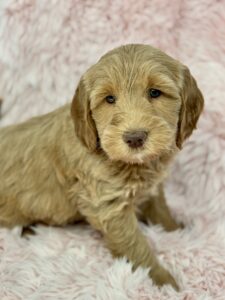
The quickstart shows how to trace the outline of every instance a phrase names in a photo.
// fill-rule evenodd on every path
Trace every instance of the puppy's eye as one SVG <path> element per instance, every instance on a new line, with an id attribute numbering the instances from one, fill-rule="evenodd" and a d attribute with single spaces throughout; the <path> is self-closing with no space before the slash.
<path id="1" fill-rule="evenodd" d="M 116 97 L 112 95 L 109 95 L 105 97 L 106 102 L 110 104 L 112 104 L 116 102 Z"/>
<path id="2" fill-rule="evenodd" d="M 161 95 L 161 91 L 157 89 L 149 89 L 148 91 L 148 95 L 152 98 L 157 98 Z"/>

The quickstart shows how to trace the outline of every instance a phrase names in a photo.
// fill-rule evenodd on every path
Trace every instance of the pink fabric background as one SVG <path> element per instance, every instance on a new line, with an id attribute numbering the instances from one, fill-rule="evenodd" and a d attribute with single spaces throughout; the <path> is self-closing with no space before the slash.
<path id="1" fill-rule="evenodd" d="M 142 299 L 225 300 L 225 98 L 224 94 L 225 76 L 225 2 L 208 0 L 159 1 L 155 0 L 113 0 L 48 0 L 0 0 L 0 96 L 3 100 L 1 126 L 22 121 L 32 116 L 50 111 L 71 99 L 81 74 L 104 53 L 111 48 L 126 43 L 147 43 L 160 48 L 189 66 L 205 97 L 206 104 L 204 113 L 199 123 L 198 129 L 186 144 L 174 163 L 167 185 L 166 191 L 169 205 L 176 218 L 187 224 L 184 230 L 167 234 L 160 226 L 142 226 L 143 230 L 162 262 L 174 275 L 181 287 L 181 293 L 176 293 L 171 287 L 167 286 L 160 290 L 148 279 L 146 270 L 139 269 L 132 275 L 130 265 L 123 260 L 114 261 L 106 248 L 100 235 L 87 226 L 80 226 L 64 228 L 53 228 L 37 227 L 38 234 L 28 240 L 19 238 L 20 228 L 12 230 L 0 229 L 0 300 L 23 299 L 117 299 Z"/>

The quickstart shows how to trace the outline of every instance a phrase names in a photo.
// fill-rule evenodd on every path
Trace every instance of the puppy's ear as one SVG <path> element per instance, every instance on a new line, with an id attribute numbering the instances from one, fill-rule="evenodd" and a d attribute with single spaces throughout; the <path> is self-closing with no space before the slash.
<path id="1" fill-rule="evenodd" d="M 82 78 L 79 84 L 74 95 L 71 108 L 71 113 L 74 123 L 75 127 L 75 131 L 77 135 L 83 143 L 89 150 L 94 151 L 96 150 L 97 146 L 97 131 L 94 120 L 93 120 L 91 111 L 90 106 L 90 100 Z"/>
<path id="2" fill-rule="evenodd" d="M 179 116 L 177 136 L 176 141 L 177 147 L 181 149 L 183 141 L 190 136 L 192 132 L 196 127 L 197 122 L 201 113 L 203 109 L 204 104 L 204 100 L 201 92 L 199 89 L 195 80 L 190 73 L 190 71 L 185 67 L 183 74 L 183 81 L 181 91 L 181 95 L 182 103 Z"/>

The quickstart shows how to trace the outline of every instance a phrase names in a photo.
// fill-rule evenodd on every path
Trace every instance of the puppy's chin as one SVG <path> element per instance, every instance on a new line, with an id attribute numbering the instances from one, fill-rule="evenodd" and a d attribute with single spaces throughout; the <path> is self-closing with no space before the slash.
<path id="1" fill-rule="evenodd" d="M 159 157 L 155 154 L 156 155 L 151 154 L 147 155 L 148 154 L 144 153 L 140 150 L 141 151 L 135 151 L 138 153 L 132 153 L 125 156 L 121 156 L 116 158 L 115 157 L 111 157 L 111 159 L 122 161 L 128 164 L 138 164 L 140 165 L 147 164 L 151 161 L 155 160 Z"/>
<path id="2" fill-rule="evenodd" d="M 129 149 L 126 151 L 113 151 L 113 149 L 105 149 L 103 148 L 104 151 L 107 155 L 110 160 L 115 161 L 121 161 L 127 164 L 141 164 L 139 165 L 147 164 L 151 161 L 153 161 L 157 159 L 162 155 L 166 153 L 165 151 L 162 151 L 158 153 L 148 153 L 145 149 L 141 150 L 134 150 L 130 151 Z"/>

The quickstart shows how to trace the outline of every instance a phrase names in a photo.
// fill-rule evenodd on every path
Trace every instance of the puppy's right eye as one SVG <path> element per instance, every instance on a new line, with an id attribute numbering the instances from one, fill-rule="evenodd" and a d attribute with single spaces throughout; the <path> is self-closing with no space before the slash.
<path id="1" fill-rule="evenodd" d="M 116 102 L 116 97 L 112 95 L 109 95 L 105 97 L 106 102 L 110 104 L 112 104 Z"/>

